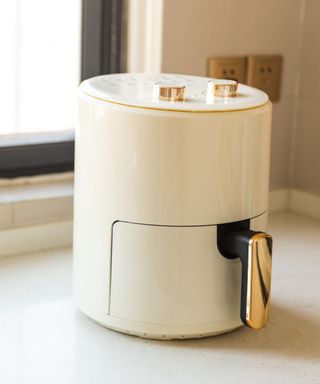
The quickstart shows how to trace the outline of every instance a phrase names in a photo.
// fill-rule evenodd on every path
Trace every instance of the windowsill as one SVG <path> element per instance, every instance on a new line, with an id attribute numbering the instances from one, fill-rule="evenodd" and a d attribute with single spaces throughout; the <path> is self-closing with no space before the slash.
<path id="1" fill-rule="evenodd" d="M 71 244 L 72 236 L 73 194 L 73 172 L 66 173 L 23 178 L 19 178 L 10 180 L 6 179 L 0 179 L 0 231 L 1 245 L 0 256 L 52 248 Z"/>
<path id="2" fill-rule="evenodd" d="M 60 175 L 41 176 L 15 179 L 13 180 L 0 180 L 0 230 L 40 224 L 68 220 L 72 219 L 73 209 L 73 173 L 65 173 Z"/>
<path id="3" fill-rule="evenodd" d="M 66 141 L 70 141 L 74 140 L 74 129 L 68 129 L 66 130 L 61 130 L 45 132 L 16 133 L 10 134 L 1 134 L 1 138 L 0 147 L 7 147 L 27 145 L 34 145 L 48 143 L 53 143 Z M 1 184 L 1 178 L 0 181 Z"/>

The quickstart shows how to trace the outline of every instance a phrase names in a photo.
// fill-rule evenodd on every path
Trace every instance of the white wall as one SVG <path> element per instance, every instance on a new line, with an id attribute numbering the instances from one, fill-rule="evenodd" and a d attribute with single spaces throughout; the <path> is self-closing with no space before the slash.
<path id="1" fill-rule="evenodd" d="M 206 75 L 206 58 L 212 55 L 218 56 L 255 54 L 281 54 L 284 58 L 283 78 L 281 90 L 281 100 L 274 105 L 271 170 L 271 188 L 276 189 L 289 187 L 289 167 L 291 144 L 291 134 L 294 116 L 297 76 L 297 67 L 302 26 L 301 11 L 303 4 L 301 0 L 270 0 L 266 1 L 254 0 L 164 0 L 162 50 L 162 71 L 167 72 Z"/>
<path id="2" fill-rule="evenodd" d="M 320 86 L 320 0 L 128 0 L 132 6 L 129 36 L 134 43 L 129 58 L 137 59 L 129 63 L 129 71 L 157 71 L 198 75 L 206 75 L 206 61 L 209 56 L 226 56 L 254 54 L 281 54 L 284 60 L 280 102 L 274 103 L 271 166 L 271 189 L 283 192 L 283 200 L 288 189 L 300 190 L 320 196 L 320 94 L 317 90 Z"/>
<path id="3" fill-rule="evenodd" d="M 320 0 L 307 0 L 305 10 L 305 19 L 303 33 L 302 35 L 303 39 L 300 64 L 300 84 L 296 126 L 294 126 L 294 151 L 292 172 L 290 181 L 293 188 L 305 191 L 312 194 L 320 196 L 320 91 L 320 24 L 319 20 L 320 16 Z"/>

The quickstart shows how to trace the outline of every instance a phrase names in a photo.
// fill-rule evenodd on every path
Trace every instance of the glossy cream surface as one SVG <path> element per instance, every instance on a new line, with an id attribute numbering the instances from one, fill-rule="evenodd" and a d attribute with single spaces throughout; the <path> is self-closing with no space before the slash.
<path id="1" fill-rule="evenodd" d="M 219 333 L 239 327 L 240 283 L 239 262 L 231 263 L 218 253 L 216 243 L 216 224 L 252 219 L 252 226 L 259 217 L 264 217 L 258 230 L 264 230 L 268 199 L 271 121 L 271 103 L 252 109 L 221 112 L 200 112 L 159 110 L 116 104 L 86 94 L 82 86 L 79 92 L 79 122 L 76 132 L 74 223 L 74 286 L 77 305 L 95 320 L 113 328 L 149 337 L 196 337 Z"/>
<path id="2" fill-rule="evenodd" d="M 177 74 L 167 74 L 121 73 L 94 77 L 85 81 L 81 85 L 81 90 L 88 95 L 94 97 L 110 102 L 141 108 L 149 108 L 161 110 L 194 111 L 202 112 L 240 110 L 258 107 L 267 103 L 268 97 L 263 91 L 241 84 L 238 87 L 238 93 L 236 97 L 213 97 L 207 84 L 215 79 L 209 78 Z M 160 99 L 157 97 L 156 86 L 160 85 L 175 87 L 185 86 L 185 95 L 184 100 L 174 102 Z M 222 79 L 216 79 L 218 82 Z"/>

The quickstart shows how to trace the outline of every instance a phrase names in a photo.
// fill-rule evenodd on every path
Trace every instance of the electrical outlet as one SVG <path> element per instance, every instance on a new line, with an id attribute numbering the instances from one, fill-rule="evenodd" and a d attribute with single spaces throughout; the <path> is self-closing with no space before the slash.
<path id="1" fill-rule="evenodd" d="M 282 70 L 282 57 L 279 55 L 249 55 L 247 63 L 247 84 L 251 86 L 262 90 L 267 93 L 271 101 L 278 101 L 280 97 L 281 72 Z"/>
<path id="2" fill-rule="evenodd" d="M 235 80 L 240 83 L 245 83 L 246 79 L 246 57 L 209 57 L 207 64 L 207 73 L 208 77 L 216 78 L 221 79 L 226 79 Z"/>

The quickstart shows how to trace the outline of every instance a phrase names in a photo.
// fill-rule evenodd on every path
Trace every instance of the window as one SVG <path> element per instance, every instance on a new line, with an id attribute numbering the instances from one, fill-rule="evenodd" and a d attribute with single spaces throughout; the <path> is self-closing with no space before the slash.
<path id="1" fill-rule="evenodd" d="M 6 3 L 6 12 L 0 13 L 0 41 L 3 56 L 0 63 L 2 78 L 2 91 L 0 95 L 1 110 L 0 119 L 0 177 L 12 177 L 64 171 L 73 169 L 74 129 L 76 118 L 76 91 L 80 80 L 99 74 L 119 72 L 124 69 L 122 64 L 125 50 L 125 2 L 120 0 L 52 0 L 48 1 L 36 0 L 14 0 Z"/>

